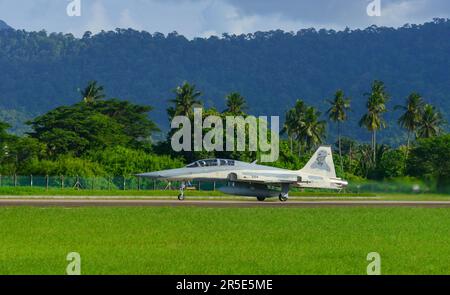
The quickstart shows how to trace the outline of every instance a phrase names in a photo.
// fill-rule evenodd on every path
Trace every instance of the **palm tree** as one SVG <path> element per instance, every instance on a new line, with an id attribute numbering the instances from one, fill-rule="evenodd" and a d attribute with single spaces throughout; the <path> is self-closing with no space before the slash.
<path id="1" fill-rule="evenodd" d="M 322 120 L 319 120 L 320 116 L 321 116 L 321 112 L 317 111 L 314 107 L 308 107 L 305 114 L 303 126 L 300 129 L 299 135 L 304 137 L 306 146 L 309 149 L 311 149 L 318 145 L 322 143 L 326 130 L 326 121 Z"/>
<path id="2" fill-rule="evenodd" d="M 286 133 L 288 137 L 290 145 L 290 150 L 292 154 L 293 150 L 293 141 L 295 134 L 296 130 L 295 129 L 295 109 L 291 109 L 286 112 L 284 126 L 283 124 L 283 129 L 281 130 L 281 134 L 285 134 Z"/>
<path id="3" fill-rule="evenodd" d="M 282 131 L 283 133 L 287 132 L 289 137 L 291 140 L 291 151 L 292 149 L 292 139 L 295 138 L 298 142 L 299 147 L 298 152 L 300 157 L 304 146 L 309 149 L 321 143 L 324 137 L 326 129 L 325 130 L 326 122 L 319 119 L 321 115 L 315 108 L 306 106 L 302 99 L 296 101 L 295 106 L 286 113 L 286 117 L 284 127 Z"/>
<path id="4" fill-rule="evenodd" d="M 350 98 L 345 98 L 343 90 L 338 90 L 335 94 L 334 100 L 327 100 L 331 106 L 327 113 L 329 118 L 332 122 L 336 122 L 338 127 L 338 138 L 339 152 L 341 165 L 342 171 L 343 169 L 342 151 L 341 144 L 341 123 L 347 120 L 347 112 L 350 108 Z"/>
<path id="5" fill-rule="evenodd" d="M 384 83 L 380 81 L 374 81 L 371 93 L 367 94 L 368 98 L 367 105 L 367 113 L 363 115 L 359 122 L 360 126 L 365 128 L 372 133 L 371 144 L 373 155 L 373 161 L 376 162 L 376 134 L 379 129 L 386 127 L 386 124 L 382 116 L 387 110 L 385 105 L 389 98 L 389 97 L 385 90 Z"/>
<path id="6" fill-rule="evenodd" d="M 192 85 L 186 82 L 185 81 L 182 85 L 177 87 L 174 91 L 176 95 L 175 99 L 168 100 L 175 105 L 167 109 L 168 114 L 171 119 L 176 116 L 185 116 L 190 117 L 193 113 L 193 108 L 196 106 L 201 106 L 202 104 L 198 98 L 201 96 L 201 92 L 200 92 L 195 89 L 195 85 Z"/>
<path id="7" fill-rule="evenodd" d="M 298 99 L 293 109 L 291 109 L 290 114 L 289 121 L 287 122 L 290 126 L 291 132 L 298 142 L 298 149 L 299 157 L 302 153 L 303 141 L 305 137 L 303 131 L 304 133 L 305 120 L 305 116 L 307 109 L 307 107 L 302 99 Z"/>
<path id="8" fill-rule="evenodd" d="M 403 128 L 407 130 L 408 135 L 407 140 L 407 152 L 409 151 L 410 145 L 410 141 L 411 135 L 415 133 L 420 123 L 423 112 L 424 104 L 422 97 L 418 93 L 413 93 L 407 98 L 405 106 L 397 105 L 394 109 L 399 109 L 405 111 L 398 120 L 398 124 Z"/>
<path id="9" fill-rule="evenodd" d="M 437 136 L 442 132 L 442 126 L 445 122 L 441 113 L 435 109 L 432 105 L 426 104 L 424 107 L 423 114 L 419 125 L 417 131 L 417 136 L 420 138 L 429 138 Z"/>
<path id="10" fill-rule="evenodd" d="M 226 98 L 226 103 L 227 109 L 223 112 L 226 112 L 236 116 L 241 115 L 243 115 L 246 108 L 246 103 L 245 98 L 240 95 L 239 93 L 235 92 L 229 94 Z"/>
<path id="11" fill-rule="evenodd" d="M 91 103 L 102 99 L 106 97 L 104 94 L 104 87 L 102 86 L 97 86 L 97 81 L 89 81 L 87 87 L 83 90 L 79 90 L 84 102 L 87 103 Z"/>

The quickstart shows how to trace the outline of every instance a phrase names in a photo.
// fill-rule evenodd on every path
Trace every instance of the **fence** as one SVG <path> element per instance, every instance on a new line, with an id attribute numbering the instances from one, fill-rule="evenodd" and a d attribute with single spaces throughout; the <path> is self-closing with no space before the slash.
<path id="1" fill-rule="evenodd" d="M 135 176 L 105 177 L 91 177 L 69 176 L 38 176 L 30 175 L 26 176 L 20 175 L 0 175 L 0 187 L 36 187 L 50 189 L 62 189 L 66 188 L 96 190 L 159 190 L 178 189 L 182 182 L 172 182 L 162 181 Z M 209 191 L 215 190 L 218 185 L 222 185 L 227 183 L 209 182 L 202 182 L 197 181 L 188 183 L 190 189 Z"/>
<path id="2" fill-rule="evenodd" d="M 66 188 L 92 190 L 158 190 L 179 189 L 181 182 L 172 182 L 162 181 L 134 176 L 106 177 L 55 176 L 12 175 L 6 176 L 0 174 L 0 187 L 36 187 L 50 189 L 62 189 Z M 350 181 L 348 186 L 344 191 L 348 193 L 416 193 L 433 192 L 432 186 L 426 184 L 422 182 L 398 181 L 372 181 L 356 182 Z M 225 186 L 228 182 L 203 182 L 195 181 L 188 184 L 191 189 L 206 191 L 213 191 L 220 187 Z M 305 191 L 317 191 L 313 189 L 305 189 Z M 302 189 L 293 189 L 293 191 Z"/>

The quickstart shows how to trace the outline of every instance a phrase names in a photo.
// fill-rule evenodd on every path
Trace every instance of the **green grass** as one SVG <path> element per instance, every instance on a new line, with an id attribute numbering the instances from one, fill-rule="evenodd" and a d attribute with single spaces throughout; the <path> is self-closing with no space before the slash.
<path id="1" fill-rule="evenodd" d="M 75 251 L 81 254 L 83 274 L 365 274 L 367 265 L 366 257 L 369 252 L 381 253 L 382 274 L 450 274 L 450 209 L 400 208 L 342 208 L 296 209 L 259 208 L 245 209 L 167 208 L 25 208 L 0 208 L 0 274 L 64 274 L 67 263 L 65 259 L 69 252 Z"/>

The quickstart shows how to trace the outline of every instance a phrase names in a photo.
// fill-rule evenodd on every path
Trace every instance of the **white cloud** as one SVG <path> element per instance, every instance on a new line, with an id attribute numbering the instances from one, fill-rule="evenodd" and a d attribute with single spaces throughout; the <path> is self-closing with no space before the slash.
<path id="1" fill-rule="evenodd" d="M 291 30 L 295 31 L 304 27 L 306 24 L 299 20 L 295 20 L 285 17 L 279 13 L 275 13 L 267 15 L 247 14 L 240 10 L 235 6 L 223 1 L 204 1 L 210 4 L 206 5 L 201 12 L 202 16 L 201 31 L 200 36 L 217 35 L 224 33 L 236 34 L 249 33 L 257 31 L 264 31 L 277 29 L 281 28 L 287 31 Z"/>
<path id="2" fill-rule="evenodd" d="M 80 37 L 86 29 L 96 33 L 102 30 L 112 30 L 118 27 L 132 28 L 152 32 L 168 33 L 176 30 L 189 38 L 199 36 L 220 35 L 225 32 L 235 34 L 279 29 L 296 31 L 307 27 L 342 29 L 347 26 L 351 28 L 363 28 L 373 24 L 389 26 L 400 26 L 406 23 L 422 23 L 436 17 L 450 17 L 450 0 L 382 0 L 382 17 L 370 17 L 366 16 L 366 7 L 370 0 L 251 0 L 86 0 L 82 0 L 82 17 L 67 17 L 66 7 L 70 0 L 0 0 L 0 18 L 15 28 L 30 30 L 38 30 L 45 29 L 50 32 L 71 32 Z"/>
<path id="3" fill-rule="evenodd" d="M 412 1 L 403 1 L 395 2 L 391 3 L 386 1 L 382 2 L 382 6 L 381 17 L 375 19 L 379 25 L 399 26 L 403 25 L 409 21 L 411 17 L 416 15 L 420 11 L 422 10 L 426 1 L 420 0 L 414 0 Z"/>
<path id="4" fill-rule="evenodd" d="M 142 25 L 137 23 L 135 19 L 133 18 L 129 9 L 125 9 L 121 12 L 119 22 L 119 26 L 125 28 L 132 28 L 137 30 L 141 30 L 142 29 Z"/>
<path id="5" fill-rule="evenodd" d="M 433 6 L 433 0 L 402 0 L 390 1 L 384 0 L 382 7 L 382 14 L 380 18 L 376 18 L 376 23 L 380 25 L 398 27 L 408 23 L 422 23 L 428 21 L 436 17 L 449 17 L 449 11 L 441 8 L 445 7 L 443 2 L 434 0 L 435 6 Z"/>
<path id="6" fill-rule="evenodd" d="M 84 30 L 90 31 L 94 33 L 100 32 L 102 30 L 110 29 L 112 25 L 109 21 L 108 17 L 107 12 L 101 0 L 95 0 L 90 7 L 83 6 L 86 2 L 82 2 L 82 13 L 88 15 L 88 23 L 84 26 Z"/>

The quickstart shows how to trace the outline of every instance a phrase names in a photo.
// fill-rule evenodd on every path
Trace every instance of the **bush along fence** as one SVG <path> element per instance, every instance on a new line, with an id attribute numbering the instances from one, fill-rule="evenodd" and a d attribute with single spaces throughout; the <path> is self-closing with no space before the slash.
<path id="1" fill-rule="evenodd" d="M 176 190 L 180 188 L 181 182 L 169 182 L 135 176 L 122 176 L 108 177 L 98 176 L 92 177 L 70 176 L 58 175 L 60 176 L 10 175 L 0 175 L 0 187 L 33 187 L 49 189 L 67 189 L 90 190 Z M 433 192 L 429 185 L 422 183 L 398 181 L 384 181 L 380 182 L 374 181 L 354 182 L 350 181 L 348 187 L 342 192 L 351 193 L 420 193 Z M 219 182 L 205 182 L 193 181 L 187 183 L 187 190 L 215 191 L 216 189 L 227 185 L 227 181 Z M 300 189 L 292 188 L 293 191 L 326 191 L 328 190 Z"/>
<path id="2" fill-rule="evenodd" d="M 14 175 L 0 175 L 0 187 L 33 187 L 51 189 L 68 189 L 91 190 L 171 190 L 180 188 L 181 182 L 169 182 L 135 176 L 98 177 L 64 176 L 65 175 L 56 176 Z M 197 190 L 214 191 L 216 187 L 226 185 L 226 183 L 193 181 L 188 183 L 188 189 Z"/>

